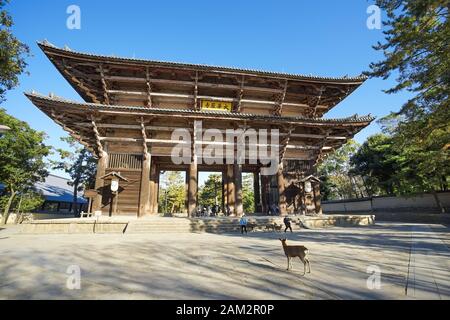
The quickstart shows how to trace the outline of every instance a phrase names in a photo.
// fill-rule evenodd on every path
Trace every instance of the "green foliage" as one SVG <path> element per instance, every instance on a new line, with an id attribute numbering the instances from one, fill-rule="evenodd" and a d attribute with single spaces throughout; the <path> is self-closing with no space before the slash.
<path id="1" fill-rule="evenodd" d="M 362 197 L 366 195 L 361 178 L 350 174 L 352 168 L 350 164 L 350 159 L 355 153 L 357 151 L 358 145 L 354 140 L 349 140 L 346 144 L 329 155 L 317 168 L 317 172 L 322 182 L 321 185 L 321 193 L 324 200 L 341 199 L 346 199 Z"/>
<path id="2" fill-rule="evenodd" d="M 74 151 L 70 151 L 61 149 L 57 149 L 61 159 L 61 161 L 52 161 L 53 167 L 55 169 L 61 169 L 70 175 L 71 179 L 69 185 L 73 186 L 73 203 L 77 204 L 77 193 L 84 189 L 93 188 L 95 184 L 96 168 L 97 162 L 92 153 L 83 146 L 81 146 L 73 137 L 65 137 L 60 140 L 67 142 Z M 71 208 L 76 209 L 75 205 Z"/>
<path id="3" fill-rule="evenodd" d="M 4 101 L 6 91 L 11 89 L 17 86 L 19 81 L 18 76 L 23 73 L 27 65 L 24 59 L 25 57 L 29 56 L 29 50 L 28 46 L 24 44 L 14 37 L 11 31 L 13 24 L 12 18 L 4 8 L 9 1 L 5 0 L 0 0 L 0 103 Z"/>
<path id="4" fill-rule="evenodd" d="M 24 192 L 17 195 L 14 199 L 10 207 L 10 212 L 27 213 L 32 212 L 32 211 L 41 207 L 45 200 L 42 194 L 38 193 L 33 190 L 29 190 Z M 4 210 L 7 204 L 9 199 L 9 195 L 0 196 L 0 210 Z"/>
<path id="5" fill-rule="evenodd" d="M 177 171 L 166 171 L 161 177 L 160 182 L 161 180 L 159 195 L 159 207 L 161 212 L 166 213 L 180 213 L 185 211 L 185 201 L 186 197 L 185 182 L 181 173 Z"/>
<path id="6" fill-rule="evenodd" d="M 221 174 L 210 174 L 202 187 L 199 191 L 199 205 L 204 206 L 211 206 L 216 205 L 222 206 L 222 178 Z"/>
<path id="7" fill-rule="evenodd" d="M 28 124 L 17 119 L 7 114 L 4 109 L 0 109 L 0 123 L 8 126 L 11 130 L 7 131 L 0 139 L 0 180 L 5 186 L 6 191 L 10 196 L 10 202 L 12 202 L 16 194 L 28 190 L 38 181 L 43 181 L 48 173 L 46 169 L 45 157 L 50 153 L 51 148 L 44 144 L 45 134 L 31 129 Z M 9 213 L 9 206 L 5 206 L 4 215 L 2 220 L 3 224 Z"/>
<path id="8" fill-rule="evenodd" d="M 45 198 L 39 193 L 33 191 L 29 191 L 16 198 L 18 198 L 17 204 L 15 208 L 17 212 L 24 213 L 32 212 L 32 211 L 41 207 L 45 200 Z"/>
<path id="9" fill-rule="evenodd" d="M 243 205 L 243 209 L 245 213 L 251 213 L 255 212 L 254 194 L 253 185 L 253 174 L 251 173 L 243 173 L 242 176 L 242 187 Z"/>
<path id="10" fill-rule="evenodd" d="M 353 172 L 365 177 L 366 184 L 373 194 L 386 194 L 391 195 L 406 194 L 439 190 L 447 190 L 449 172 L 448 160 L 443 152 L 424 152 L 422 146 L 411 145 L 406 147 L 399 147 L 397 135 L 390 136 L 385 134 L 379 134 L 370 137 L 357 152 L 351 160 L 351 162 L 354 166 Z"/>
<path id="11" fill-rule="evenodd" d="M 360 154 L 361 159 L 374 156 L 380 157 L 380 150 L 385 153 L 382 164 L 377 164 L 372 161 L 371 165 L 388 170 L 394 170 L 389 177 L 384 177 L 384 187 L 378 177 L 378 186 L 382 189 L 388 187 L 393 189 L 385 192 L 404 193 L 440 190 L 447 189 L 449 176 L 450 108 L 449 98 L 450 88 L 450 41 L 449 2 L 444 0 L 380 0 L 376 3 L 387 12 L 388 20 L 385 24 L 385 42 L 376 44 L 375 49 L 384 52 L 384 60 L 370 65 L 371 69 L 367 74 L 373 77 L 387 78 L 394 72 L 398 73 L 396 86 L 385 92 L 394 93 L 404 89 L 414 93 L 414 97 L 405 104 L 398 113 L 393 113 L 382 120 L 384 131 L 389 137 L 373 139 Z M 361 172 L 374 173 L 362 165 Z M 377 181 L 372 181 L 375 186 Z"/>
<path id="12" fill-rule="evenodd" d="M 393 144 L 392 139 L 386 135 L 382 134 L 378 134 L 370 137 L 366 141 L 352 158 L 350 162 L 353 167 L 352 173 L 363 176 L 365 179 L 366 185 L 371 195 L 384 194 L 393 195 L 398 189 L 398 182 L 395 176 L 398 169 L 398 165 L 399 155 Z"/>

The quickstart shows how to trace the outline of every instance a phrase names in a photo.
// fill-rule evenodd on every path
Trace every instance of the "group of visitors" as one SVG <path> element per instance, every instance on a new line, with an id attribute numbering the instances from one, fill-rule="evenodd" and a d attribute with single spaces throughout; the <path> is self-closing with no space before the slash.
<path id="1" fill-rule="evenodd" d="M 244 213 L 241 217 L 239 222 L 241 230 L 241 234 L 243 234 L 245 232 L 246 235 L 247 233 L 247 228 L 248 220 Z M 288 229 L 289 229 L 292 234 L 293 231 L 291 225 L 291 220 L 288 216 L 284 216 L 286 217 L 283 219 L 284 226 L 285 224 L 285 228 L 284 232 L 286 233 Z"/>
<path id="2" fill-rule="evenodd" d="M 280 213 L 279 207 L 275 203 L 271 203 L 273 204 L 269 205 L 268 214 L 269 216 L 274 215 L 279 215 Z"/>
<path id="3" fill-rule="evenodd" d="M 219 205 L 211 205 L 213 206 L 208 205 L 206 206 L 201 206 L 197 207 L 196 214 L 197 217 L 211 217 L 218 216 L 221 211 L 221 209 Z"/>

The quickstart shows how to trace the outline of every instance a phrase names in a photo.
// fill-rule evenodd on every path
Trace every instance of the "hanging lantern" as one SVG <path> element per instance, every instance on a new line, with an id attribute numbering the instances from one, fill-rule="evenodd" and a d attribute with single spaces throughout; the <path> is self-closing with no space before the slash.
<path id="1" fill-rule="evenodd" d="M 312 185 L 310 181 L 306 181 L 305 184 L 305 192 L 308 193 L 312 192 Z"/>

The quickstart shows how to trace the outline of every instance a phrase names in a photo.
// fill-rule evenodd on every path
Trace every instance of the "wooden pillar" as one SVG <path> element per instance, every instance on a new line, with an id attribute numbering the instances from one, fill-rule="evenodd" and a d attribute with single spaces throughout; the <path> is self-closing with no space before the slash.
<path id="1" fill-rule="evenodd" d="M 106 152 L 102 152 L 100 158 L 98 159 L 96 176 L 95 185 L 95 190 L 97 191 L 97 195 L 94 197 L 93 202 L 92 209 L 94 213 L 98 211 L 102 210 L 102 197 L 103 191 L 104 181 L 101 177 L 105 175 L 106 173 L 106 169 L 108 165 L 108 155 Z"/>
<path id="2" fill-rule="evenodd" d="M 320 215 L 322 214 L 321 201 L 320 186 L 320 182 L 319 184 L 318 182 L 313 184 L 313 191 L 315 208 L 315 212 Z"/>
<path id="3" fill-rule="evenodd" d="M 224 172 L 222 172 L 222 212 L 223 214 L 226 213 L 226 206 L 228 198 L 227 195 L 227 190 L 226 171 Z"/>
<path id="4" fill-rule="evenodd" d="M 189 170 L 188 175 L 189 175 L 188 196 L 188 216 L 192 217 L 193 215 L 194 217 L 197 209 L 197 200 L 198 180 L 198 176 L 197 161 L 194 160 L 189 166 Z"/>
<path id="5" fill-rule="evenodd" d="M 286 203 L 285 188 L 285 184 L 283 170 L 283 166 L 282 162 L 279 166 L 277 173 L 278 190 L 279 200 L 279 205 L 280 215 L 285 215 L 287 214 Z"/>
<path id="6" fill-rule="evenodd" d="M 227 204 L 229 205 L 231 213 L 234 214 L 235 212 L 235 191 L 234 174 L 233 165 L 227 165 L 227 188 L 226 186 L 227 192 Z"/>
<path id="7" fill-rule="evenodd" d="M 150 195 L 150 214 L 157 214 L 157 208 L 158 202 L 157 195 L 158 191 L 157 184 L 157 167 L 155 161 L 151 161 L 150 168 L 150 179 L 149 183 Z"/>
<path id="8" fill-rule="evenodd" d="M 157 215 L 159 212 L 159 192 L 160 174 L 160 170 L 159 170 L 157 165 L 155 163 L 155 179 L 153 201 L 154 201 L 153 206 L 153 214 Z"/>
<path id="9" fill-rule="evenodd" d="M 151 213 L 152 209 L 151 204 L 151 198 L 152 196 L 150 188 L 150 184 L 151 158 L 151 153 L 144 153 L 143 160 L 141 176 L 140 192 L 139 209 L 138 216 L 141 217 L 147 214 L 147 215 Z"/>
<path id="10" fill-rule="evenodd" d="M 185 172 L 185 212 L 188 213 L 189 211 L 189 200 L 188 202 L 189 194 L 189 170 Z"/>
<path id="11" fill-rule="evenodd" d="M 265 216 L 268 212 L 269 207 L 268 205 L 269 185 L 269 176 L 265 175 L 261 175 L 261 181 L 262 189 L 261 198 L 261 202 L 262 210 Z"/>
<path id="12" fill-rule="evenodd" d="M 255 212 L 260 213 L 262 212 L 261 200 L 260 183 L 260 176 L 259 172 L 254 172 L 253 175 L 254 196 L 255 210 Z"/>
<path id="13" fill-rule="evenodd" d="M 234 164 L 233 166 L 234 172 L 235 196 L 235 212 L 236 216 L 240 216 L 244 213 L 243 206 L 242 185 L 242 165 L 238 164 Z"/>

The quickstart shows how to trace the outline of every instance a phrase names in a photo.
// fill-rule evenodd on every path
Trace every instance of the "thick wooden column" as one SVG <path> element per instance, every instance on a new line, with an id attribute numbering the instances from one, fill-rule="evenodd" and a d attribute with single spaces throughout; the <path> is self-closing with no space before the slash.
<path id="1" fill-rule="evenodd" d="M 280 215 L 285 215 L 287 214 L 286 203 L 285 188 L 285 184 L 283 170 L 283 166 L 282 162 L 279 166 L 277 173 L 278 190 L 279 200 L 279 205 Z"/>
<path id="2" fill-rule="evenodd" d="M 185 206 L 185 212 L 188 213 L 189 211 L 189 200 L 188 202 L 189 194 L 189 170 L 185 172 Z"/>
<path id="3" fill-rule="evenodd" d="M 150 186 L 150 180 L 151 162 L 151 157 L 150 153 L 144 153 L 143 160 L 141 176 L 140 192 L 139 205 L 139 209 L 138 216 L 141 217 L 147 214 L 147 215 L 151 213 L 152 209 L 151 204 L 151 195 L 152 197 Z"/>
<path id="4" fill-rule="evenodd" d="M 226 178 L 227 184 L 227 188 L 226 186 L 227 194 L 227 204 L 228 204 L 230 208 L 231 214 L 235 214 L 235 191 L 234 174 L 233 165 L 227 165 L 226 167 L 227 179 Z"/>
<path id="5" fill-rule="evenodd" d="M 262 184 L 261 202 L 262 210 L 265 216 L 268 212 L 269 206 L 268 206 L 269 186 L 269 176 L 265 175 L 261 175 L 261 186 Z"/>
<path id="6" fill-rule="evenodd" d="M 155 177 L 154 192 L 155 190 L 153 197 L 154 201 L 153 206 L 153 212 L 156 216 L 159 212 L 159 190 L 160 176 L 160 172 L 157 165 L 155 163 Z"/>
<path id="7" fill-rule="evenodd" d="M 233 168 L 234 170 L 234 174 L 235 194 L 235 212 L 236 216 L 240 216 L 244 213 L 243 206 L 242 185 L 242 165 L 238 164 L 234 164 Z"/>
<path id="8" fill-rule="evenodd" d="M 315 212 L 320 215 L 322 214 L 321 201 L 320 187 L 320 183 L 315 183 L 313 186 L 313 191 L 315 208 Z"/>
<path id="9" fill-rule="evenodd" d="M 189 166 L 189 170 L 188 175 L 189 175 L 188 196 L 188 216 L 195 216 L 196 211 L 197 207 L 197 198 L 198 182 L 198 178 L 197 161 L 193 161 Z"/>
<path id="10" fill-rule="evenodd" d="M 157 214 L 156 210 L 155 212 L 155 206 L 157 206 L 157 193 L 158 191 L 156 187 L 156 182 L 157 178 L 156 175 L 157 169 L 155 161 L 151 161 L 150 170 L 150 183 L 149 181 L 150 189 L 150 214 Z"/>
<path id="11" fill-rule="evenodd" d="M 100 158 L 98 159 L 96 176 L 95 185 L 95 190 L 97 191 L 97 195 L 94 197 L 92 206 L 92 210 L 95 214 L 96 211 L 100 211 L 102 208 L 102 197 L 103 191 L 104 181 L 101 177 L 105 175 L 106 173 L 106 169 L 108 165 L 108 155 L 105 151 L 100 153 Z"/>
<path id="12" fill-rule="evenodd" d="M 262 212 L 261 200 L 260 183 L 260 176 L 259 172 L 254 172 L 253 175 L 254 196 L 255 210 L 255 212 L 260 213 Z"/>
<path id="13" fill-rule="evenodd" d="M 227 193 L 226 186 L 227 188 L 226 177 L 226 172 L 222 172 L 222 213 L 225 213 L 226 211 L 227 197 Z"/>

